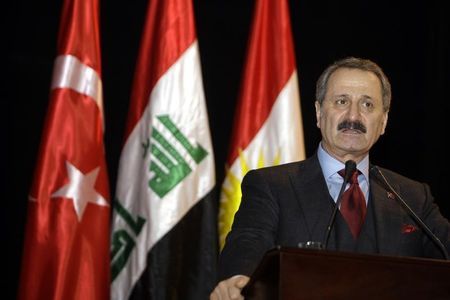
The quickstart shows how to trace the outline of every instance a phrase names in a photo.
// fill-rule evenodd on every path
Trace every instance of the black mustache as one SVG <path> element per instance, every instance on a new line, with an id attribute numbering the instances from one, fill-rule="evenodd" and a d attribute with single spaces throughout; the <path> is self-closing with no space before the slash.
<path id="1" fill-rule="evenodd" d="M 367 127 L 366 129 L 365 125 L 360 122 L 356 121 L 354 122 L 346 120 L 338 124 L 338 130 L 346 129 L 357 130 L 363 132 L 361 133 L 366 133 L 367 131 Z"/>

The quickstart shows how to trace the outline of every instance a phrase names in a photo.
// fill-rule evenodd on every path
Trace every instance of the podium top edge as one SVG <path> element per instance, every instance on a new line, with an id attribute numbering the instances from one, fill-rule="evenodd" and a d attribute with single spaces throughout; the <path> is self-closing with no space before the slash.
<path id="1" fill-rule="evenodd" d="M 266 252 L 265 256 L 269 256 L 288 255 L 293 254 L 297 255 L 300 254 L 306 256 L 320 256 L 352 259 L 359 260 L 369 260 L 381 262 L 382 261 L 392 263 L 399 263 L 432 264 L 448 266 L 450 267 L 450 261 L 442 259 L 428 258 L 417 257 L 376 254 L 357 253 L 353 252 L 335 251 L 320 249 L 314 249 L 302 248 L 279 246 L 274 247 Z"/>

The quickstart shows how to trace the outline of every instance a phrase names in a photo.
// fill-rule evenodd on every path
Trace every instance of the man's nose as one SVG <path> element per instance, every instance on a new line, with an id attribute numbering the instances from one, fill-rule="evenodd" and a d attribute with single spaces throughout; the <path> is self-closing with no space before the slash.
<path id="1" fill-rule="evenodd" d="M 360 118 L 360 114 L 361 110 L 360 107 L 357 102 L 352 102 L 350 106 L 349 104 L 348 111 L 348 116 L 350 120 L 357 120 Z"/>

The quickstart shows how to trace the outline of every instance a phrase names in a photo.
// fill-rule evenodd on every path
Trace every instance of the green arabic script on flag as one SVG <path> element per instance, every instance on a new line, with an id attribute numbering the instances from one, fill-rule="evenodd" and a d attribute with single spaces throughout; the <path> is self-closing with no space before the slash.
<path id="1" fill-rule="evenodd" d="M 148 183 L 149 188 L 162 199 L 169 192 L 188 175 L 193 171 L 186 160 L 177 148 L 182 147 L 198 165 L 209 153 L 200 145 L 193 146 L 189 140 L 171 119 L 168 115 L 160 115 L 155 118 L 168 130 L 164 132 L 160 131 L 154 126 L 152 130 L 151 138 L 147 138 L 142 145 L 144 153 L 143 158 L 145 159 L 149 152 L 153 155 L 155 159 L 151 159 L 148 171 L 155 173 Z M 136 243 L 135 239 L 141 231 L 146 219 L 140 216 L 133 216 L 121 203 L 117 198 L 114 202 L 114 209 L 119 217 L 123 219 L 128 230 L 121 228 L 114 231 L 112 237 L 111 264 L 112 282 L 125 266 L 132 251 Z M 170 135 L 175 139 L 170 139 Z"/>
<path id="2" fill-rule="evenodd" d="M 157 160 L 151 161 L 149 170 L 154 172 L 155 176 L 148 182 L 150 187 L 161 199 L 169 192 L 192 171 L 188 163 L 179 152 L 160 131 L 153 127 L 152 130 L 152 138 L 148 139 L 144 147 L 148 149 L 149 139 L 150 141 L 150 151 Z M 201 145 L 193 146 L 186 137 L 167 115 L 157 116 L 157 118 L 173 136 L 176 140 L 187 152 L 197 164 L 201 162 L 208 153 Z M 145 150 L 144 158 L 149 152 Z M 165 167 L 167 171 L 163 169 Z"/>

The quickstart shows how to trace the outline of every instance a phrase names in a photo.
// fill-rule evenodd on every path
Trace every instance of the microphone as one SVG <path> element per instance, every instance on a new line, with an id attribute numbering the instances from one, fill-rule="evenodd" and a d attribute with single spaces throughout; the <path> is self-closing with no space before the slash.
<path id="1" fill-rule="evenodd" d="M 432 232 L 429 228 L 421 219 L 412 209 L 400 195 L 395 191 L 381 171 L 377 166 L 373 165 L 369 170 L 374 174 L 376 178 L 380 179 L 385 185 L 396 197 L 399 203 L 407 212 L 414 220 L 441 251 L 445 259 L 445 260 L 449 260 L 449 255 L 445 247 L 438 237 Z"/>
<path id="2" fill-rule="evenodd" d="M 336 203 L 331 216 L 326 230 L 323 245 L 323 249 L 327 249 L 328 242 L 332 227 L 335 222 L 337 211 L 339 207 L 345 188 L 351 176 L 356 170 L 356 162 L 352 160 L 347 160 L 345 163 L 345 169 L 344 180 L 340 190 L 337 198 Z"/>

